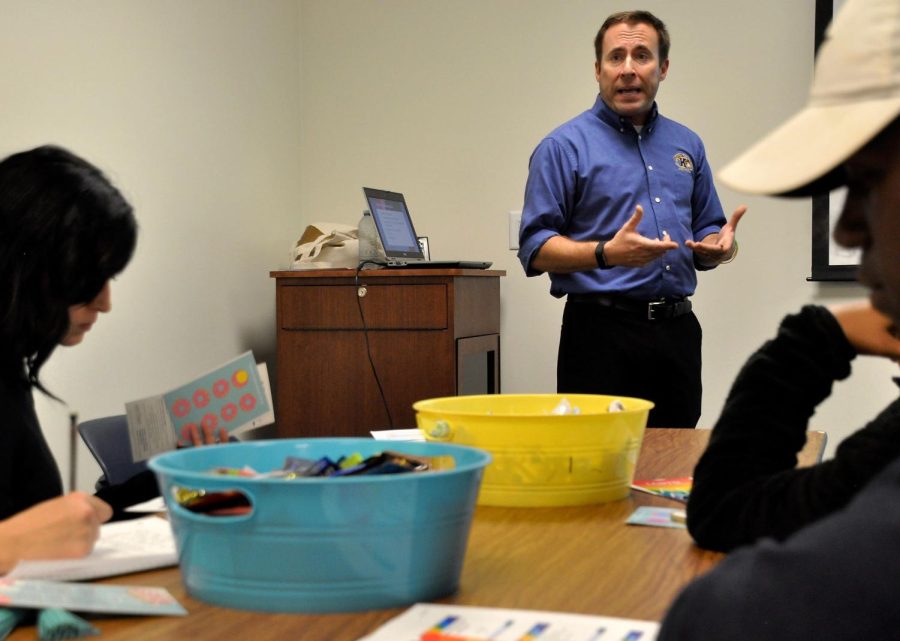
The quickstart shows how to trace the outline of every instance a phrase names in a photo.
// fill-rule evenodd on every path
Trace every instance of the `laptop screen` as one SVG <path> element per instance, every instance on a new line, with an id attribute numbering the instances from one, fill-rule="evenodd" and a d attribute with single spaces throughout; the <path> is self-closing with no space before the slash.
<path id="1" fill-rule="evenodd" d="M 385 255 L 389 259 L 424 260 L 424 256 L 418 242 L 416 234 L 403 194 L 365 187 L 363 189 L 373 218 L 385 251 Z"/>

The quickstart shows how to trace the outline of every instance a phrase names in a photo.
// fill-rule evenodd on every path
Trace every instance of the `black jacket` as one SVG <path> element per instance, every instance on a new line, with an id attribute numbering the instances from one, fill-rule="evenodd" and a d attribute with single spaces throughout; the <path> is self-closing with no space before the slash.
<path id="1" fill-rule="evenodd" d="M 834 458 L 810 468 L 795 469 L 796 456 L 805 443 L 805 434 L 816 406 L 830 395 L 833 382 L 848 377 L 855 352 L 832 315 L 822 307 L 806 306 L 799 314 L 784 318 L 776 338 L 768 342 L 748 360 L 736 380 L 706 450 L 695 469 L 694 482 L 687 511 L 689 531 L 701 547 L 726 551 L 768 536 L 780 541 L 803 527 L 843 507 L 878 473 L 900 456 L 900 400 L 894 402 L 865 427 L 845 439 L 836 450 Z"/>
<path id="2" fill-rule="evenodd" d="M 60 495 L 62 491 L 62 483 L 59 470 L 43 435 L 36 416 L 31 387 L 24 383 L 12 382 L 0 378 L 0 521 L 41 501 Z"/>
<path id="3" fill-rule="evenodd" d="M 896 638 L 900 617 L 895 598 L 900 588 L 900 409 L 895 401 L 874 420 L 840 444 L 834 459 L 808 469 L 793 469 L 813 408 L 829 394 L 833 381 L 847 377 L 853 351 L 833 317 L 824 308 L 805 307 L 800 314 L 785 319 L 777 335 L 749 360 L 738 378 L 697 470 L 688 510 L 689 528 L 699 544 L 716 549 L 737 548 L 713 570 L 689 585 L 673 603 L 662 624 L 657 641 L 760 641 L 845 641 L 849 639 Z"/>

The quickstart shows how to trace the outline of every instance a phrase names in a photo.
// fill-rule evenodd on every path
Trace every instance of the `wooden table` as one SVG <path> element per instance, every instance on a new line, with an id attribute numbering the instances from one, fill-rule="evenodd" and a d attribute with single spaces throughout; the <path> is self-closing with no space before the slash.
<path id="1" fill-rule="evenodd" d="M 624 525 L 625 518 L 641 505 L 674 506 L 672 501 L 634 492 L 628 499 L 594 506 L 553 508 L 514 508 L 480 507 L 476 510 L 459 592 L 442 602 L 499 607 L 537 609 L 653 620 L 659 620 L 681 587 L 716 564 L 722 555 L 696 548 L 685 530 Z M 185 639 L 196 641 L 233 637 L 235 633 L 257 641 L 356 641 L 405 608 L 344 614 L 310 615 L 256 613 L 209 606 L 187 595 L 177 567 L 108 579 L 105 583 L 164 586 L 191 612 L 187 617 L 92 618 L 105 641 L 124 639 L 139 641 Z M 689 476 L 708 439 L 709 430 L 647 429 L 637 467 L 636 478 Z M 824 444 L 824 434 L 812 431 L 799 461 L 802 466 L 820 460 Z M 19 628 L 9 638 L 14 641 L 36 638 L 34 627 Z"/>

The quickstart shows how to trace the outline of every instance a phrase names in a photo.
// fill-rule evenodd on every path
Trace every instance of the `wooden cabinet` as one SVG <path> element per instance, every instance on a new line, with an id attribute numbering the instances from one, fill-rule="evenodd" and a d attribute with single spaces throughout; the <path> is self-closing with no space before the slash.
<path id="1" fill-rule="evenodd" d="M 271 272 L 276 283 L 277 363 L 276 426 L 280 437 L 319 436 L 368 436 L 370 430 L 415 427 L 413 402 L 438 396 L 500 392 L 500 313 L 499 278 L 506 273 L 498 270 L 410 269 L 354 272 L 345 270 Z"/>

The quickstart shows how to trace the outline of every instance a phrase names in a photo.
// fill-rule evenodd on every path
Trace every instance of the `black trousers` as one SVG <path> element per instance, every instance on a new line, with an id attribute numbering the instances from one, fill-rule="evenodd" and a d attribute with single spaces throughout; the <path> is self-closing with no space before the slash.
<path id="1" fill-rule="evenodd" d="M 637 313 L 614 309 L 593 303 L 568 301 L 565 306 L 561 331 L 557 367 L 557 393 L 584 393 L 643 398 L 656 404 L 648 417 L 648 427 L 694 428 L 700 418 L 702 393 L 701 372 L 701 354 L 702 330 L 693 312 L 672 319 L 650 320 Z"/>

